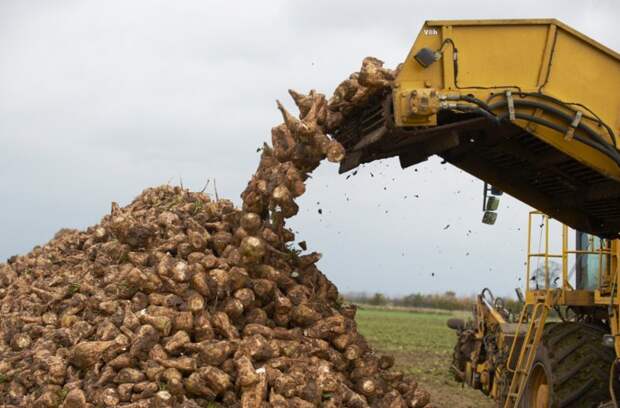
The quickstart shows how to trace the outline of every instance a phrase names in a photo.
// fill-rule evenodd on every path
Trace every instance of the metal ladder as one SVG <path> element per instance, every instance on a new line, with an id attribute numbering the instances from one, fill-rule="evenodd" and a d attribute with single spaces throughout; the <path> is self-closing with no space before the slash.
<path id="1" fill-rule="evenodd" d="M 524 307 L 519 320 L 515 337 L 511 347 L 508 362 L 508 369 L 513 375 L 504 408 L 513 408 L 518 406 L 521 401 L 527 382 L 529 373 L 533 365 L 537 349 L 543 335 L 545 322 L 549 311 L 548 295 L 538 299 L 533 305 L 531 320 L 524 338 L 515 369 L 511 369 L 510 364 L 513 355 L 516 349 L 517 339 L 522 325 L 524 325 L 528 317 L 528 306 Z"/>

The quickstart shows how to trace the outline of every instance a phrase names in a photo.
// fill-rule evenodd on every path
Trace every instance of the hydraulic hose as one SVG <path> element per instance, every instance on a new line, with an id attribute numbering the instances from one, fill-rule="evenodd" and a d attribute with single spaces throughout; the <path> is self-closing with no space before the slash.
<path id="1" fill-rule="evenodd" d="M 602 145 L 587 138 L 585 138 L 580 135 L 575 135 L 574 138 L 579 141 L 600 152 L 612 159 L 620 167 L 620 152 L 613 150 L 609 150 L 609 145 Z M 552 129 L 564 134 L 568 131 L 568 128 L 559 125 L 541 118 L 531 115 L 518 112 L 515 114 L 515 118 L 530 121 Z M 502 120 L 507 119 L 509 116 L 508 112 L 497 116 Z"/>
<path id="2" fill-rule="evenodd" d="M 486 103 L 479 99 L 474 97 L 465 95 L 458 96 L 458 100 L 460 100 L 475 104 L 479 106 L 481 108 L 487 111 L 492 111 L 492 109 Z"/>
<path id="3" fill-rule="evenodd" d="M 520 92 L 518 96 L 525 97 L 532 97 L 548 101 L 564 107 L 574 113 L 578 112 L 572 106 L 578 106 L 590 113 L 590 115 L 584 114 L 583 118 L 596 122 L 601 126 L 605 128 L 610 137 L 614 146 L 617 147 L 617 144 L 614 132 L 605 122 L 590 109 L 586 106 L 580 103 L 575 103 L 565 102 L 549 95 L 537 92 Z M 497 93 L 490 96 L 487 102 L 488 104 L 490 100 L 504 95 L 500 93 Z"/>
<path id="4" fill-rule="evenodd" d="M 486 117 L 493 122 L 499 125 L 499 121 L 498 117 L 491 112 L 482 108 L 478 107 L 474 107 L 470 105 L 462 104 L 457 104 L 455 109 L 466 112 L 477 113 Z"/>
<path id="5" fill-rule="evenodd" d="M 570 115 L 554 107 L 536 101 L 520 100 L 513 100 L 515 107 L 526 107 L 537 108 L 552 114 L 565 120 L 566 122 L 571 123 L 573 119 Z M 582 130 L 599 143 L 605 145 L 609 145 L 609 143 L 602 138 L 598 133 L 584 123 L 579 123 L 577 128 Z M 505 108 L 506 104 L 503 102 L 496 102 L 496 103 L 489 105 L 490 110 L 494 110 L 500 108 Z M 615 141 L 612 137 L 612 142 L 616 142 Z"/>
<path id="6" fill-rule="evenodd" d="M 592 129 L 581 122 L 577 128 L 585 132 L 589 138 L 586 138 L 580 135 L 574 135 L 575 139 L 604 154 L 610 158 L 620 167 L 620 153 L 615 147 L 611 145 Z M 477 105 L 480 109 L 472 108 L 467 109 L 465 105 L 457 104 L 457 109 L 467 111 L 480 113 L 487 117 L 487 113 L 496 118 L 494 121 L 501 120 L 508 118 L 508 114 L 501 114 L 496 116 L 492 109 L 505 108 L 504 102 L 500 102 L 489 105 L 473 96 L 461 95 L 454 99 L 465 101 Z M 553 107 L 533 101 L 526 101 L 518 100 L 514 102 L 515 106 L 523 106 L 539 108 L 543 110 L 556 115 L 570 123 L 573 119 L 571 116 Z M 522 113 L 515 113 L 515 117 L 521 119 L 530 121 L 553 129 L 563 134 L 567 133 L 570 128 L 561 126 L 549 121 L 530 115 Z M 615 142 L 614 136 L 612 139 Z"/>

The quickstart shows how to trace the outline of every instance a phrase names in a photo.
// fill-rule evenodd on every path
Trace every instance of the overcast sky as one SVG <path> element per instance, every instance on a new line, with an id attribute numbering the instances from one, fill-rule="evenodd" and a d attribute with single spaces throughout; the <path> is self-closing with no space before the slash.
<path id="1" fill-rule="evenodd" d="M 125 205 L 146 187 L 171 182 L 199 191 L 209 178 L 216 178 L 219 194 L 239 202 L 239 195 L 257 164 L 256 148 L 269 138 L 270 128 L 281 120 L 274 104 L 277 97 L 293 107 L 285 92 L 291 87 L 304 92 L 312 88 L 328 93 L 369 55 L 377 56 L 393 67 L 405 58 L 425 19 L 555 17 L 613 49 L 620 50 L 620 7 L 617 1 L 475 1 L 246 1 L 66 0 L 62 1 L 0 0 L 0 256 L 1 260 L 45 242 L 61 227 L 83 228 L 98 222 L 115 200 Z M 453 290 L 467 295 L 488 286 L 500 293 L 511 293 L 523 271 L 528 207 L 509 197 L 502 197 L 498 222 L 493 228 L 480 223 L 482 182 L 435 159 L 403 171 L 393 159 L 367 165 L 352 179 L 337 175 L 337 166 L 325 163 L 314 175 L 302 200 L 300 214 L 290 223 L 311 248 L 324 253 L 320 267 L 343 291 L 379 291 L 391 294 Z"/>

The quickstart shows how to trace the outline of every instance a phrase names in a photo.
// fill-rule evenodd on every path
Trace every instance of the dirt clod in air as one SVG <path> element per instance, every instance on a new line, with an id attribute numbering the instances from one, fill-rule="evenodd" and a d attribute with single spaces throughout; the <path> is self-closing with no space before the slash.
<path id="1" fill-rule="evenodd" d="M 272 145 L 263 145 L 259 166 L 242 194 L 243 206 L 238 210 L 231 202 L 169 185 L 147 189 L 125 208 L 113 203 L 110 214 L 85 231 L 61 230 L 51 241 L 0 266 L 0 406 L 7 407 L 243 407 L 425 407 L 430 397 L 414 380 L 391 368 L 395 359 L 375 353 L 356 329 L 354 307 L 340 304 L 336 287 L 318 270 L 319 253 L 294 250 L 294 233 L 286 227 L 285 220 L 299 212 L 295 199 L 304 193 L 308 176 L 324 158 L 336 163 L 344 158 L 344 147 L 329 137 L 350 111 L 390 85 L 395 73 L 382 67 L 381 60 L 366 58 L 360 71 L 341 83 L 330 99 L 313 90 L 306 94 L 290 91 L 300 115 L 294 115 L 278 102 L 284 122 L 272 129 Z M 306 251 L 304 240 L 298 245 Z"/>

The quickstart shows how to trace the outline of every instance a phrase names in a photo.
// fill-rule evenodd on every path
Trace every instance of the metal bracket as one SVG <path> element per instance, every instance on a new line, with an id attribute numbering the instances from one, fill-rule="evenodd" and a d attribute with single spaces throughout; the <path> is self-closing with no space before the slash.
<path id="1" fill-rule="evenodd" d="M 511 91 L 506 91 L 506 97 L 510 121 L 514 121 L 516 119 L 514 102 Z"/>
<path id="2" fill-rule="evenodd" d="M 581 111 L 577 111 L 573 120 L 564 136 L 564 140 L 569 141 L 573 139 L 575 131 L 578 127 L 581 121 L 582 117 L 582 113 Z"/>

